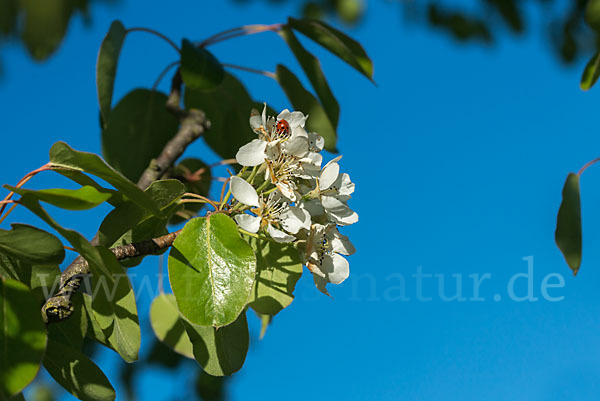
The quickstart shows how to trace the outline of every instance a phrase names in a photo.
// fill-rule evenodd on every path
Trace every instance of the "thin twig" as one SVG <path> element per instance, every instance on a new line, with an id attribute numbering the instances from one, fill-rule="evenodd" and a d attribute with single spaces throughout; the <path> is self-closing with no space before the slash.
<path id="1" fill-rule="evenodd" d="M 277 32 L 285 25 L 280 23 L 279 24 L 265 25 L 249 25 L 231 29 L 217 34 L 210 37 L 199 43 L 199 47 L 204 47 L 237 37 L 243 36 L 269 31 Z"/>
<path id="2" fill-rule="evenodd" d="M 170 45 L 179 53 L 181 52 L 180 48 L 178 47 L 176 43 L 169 38 L 163 34 L 159 32 L 149 28 L 141 27 L 133 27 L 135 28 L 130 28 L 126 30 L 126 33 L 133 32 L 144 32 L 152 34 L 164 40 Z"/>
<path id="3" fill-rule="evenodd" d="M 272 72 L 268 71 L 265 71 L 251 68 L 237 65 L 224 63 L 220 64 L 225 67 L 237 69 L 257 74 L 268 77 L 274 79 L 276 79 L 276 74 Z"/>

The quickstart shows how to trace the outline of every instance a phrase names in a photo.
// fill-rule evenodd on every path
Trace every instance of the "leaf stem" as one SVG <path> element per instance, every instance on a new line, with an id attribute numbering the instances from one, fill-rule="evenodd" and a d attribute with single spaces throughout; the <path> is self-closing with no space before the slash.
<path id="1" fill-rule="evenodd" d="M 164 77 L 168 72 L 169 70 L 180 63 L 180 61 L 174 61 L 166 66 L 161 72 L 155 81 L 152 87 L 152 91 L 155 91 L 158 86 Z"/>
<path id="2" fill-rule="evenodd" d="M 269 31 L 278 32 L 285 24 L 277 23 L 279 24 L 265 25 L 261 24 L 251 25 L 247 25 L 227 30 L 216 34 L 210 37 L 199 43 L 199 47 L 204 47 L 237 37 L 243 36 Z"/>
<path id="3" fill-rule="evenodd" d="M 588 168 L 594 164 L 600 161 L 600 157 L 597 158 L 587 163 L 578 171 L 577 175 L 579 176 Z"/>
<path id="4" fill-rule="evenodd" d="M 152 34 L 162 39 L 168 43 L 171 46 L 179 53 L 181 52 L 180 48 L 178 47 L 176 43 L 169 38 L 163 34 L 155 30 L 149 28 L 141 27 L 133 27 L 135 28 L 130 28 L 126 30 L 126 33 L 135 32 L 144 32 Z"/>
<path id="5" fill-rule="evenodd" d="M 237 69 L 257 74 L 268 77 L 273 79 L 277 79 L 275 73 L 267 71 L 260 70 L 252 68 L 236 65 L 235 64 L 221 63 L 222 66 L 225 67 Z"/>

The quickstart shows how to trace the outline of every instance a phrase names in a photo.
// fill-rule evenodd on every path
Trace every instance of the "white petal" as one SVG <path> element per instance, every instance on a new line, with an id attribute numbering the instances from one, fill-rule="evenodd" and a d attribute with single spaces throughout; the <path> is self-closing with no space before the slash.
<path id="1" fill-rule="evenodd" d="M 236 176 L 232 176 L 230 182 L 230 187 L 232 195 L 240 202 L 246 205 L 251 206 L 259 206 L 259 198 L 257 193 L 255 189 L 247 182 L 241 178 Z"/>
<path id="2" fill-rule="evenodd" d="M 277 121 L 281 120 L 285 120 L 289 122 L 290 116 L 291 118 L 291 112 L 287 109 L 285 109 L 281 111 L 277 117 Z"/>
<path id="3" fill-rule="evenodd" d="M 278 182 L 276 186 L 283 196 L 293 202 L 297 200 L 297 197 L 293 187 L 292 186 L 292 182 L 288 183 Z"/>
<path id="4" fill-rule="evenodd" d="M 260 227 L 261 217 L 254 216 L 247 214 L 240 214 L 235 216 L 234 215 L 234 219 L 238 224 L 241 228 L 249 232 L 254 233 L 258 232 Z"/>
<path id="5" fill-rule="evenodd" d="M 293 236 L 289 235 L 284 232 L 273 227 L 269 224 L 267 227 L 267 231 L 270 236 L 276 241 L 282 243 L 286 243 L 291 242 L 296 238 Z"/>
<path id="6" fill-rule="evenodd" d="M 332 250 L 337 253 L 344 255 L 350 255 L 354 254 L 356 250 L 355 248 L 348 238 L 348 237 L 338 232 L 335 228 L 331 237 Z"/>
<path id="7" fill-rule="evenodd" d="M 319 181 L 319 188 L 322 190 L 328 189 L 337 179 L 339 174 L 339 165 L 335 162 L 329 162 L 323 169 L 320 174 Z"/>
<path id="8" fill-rule="evenodd" d="M 313 199 L 311 200 L 303 200 L 299 203 L 299 207 L 303 208 L 304 209 L 311 215 L 316 217 L 319 216 L 323 215 L 325 213 L 324 209 L 321 204 L 321 202 L 317 199 Z"/>
<path id="9" fill-rule="evenodd" d="M 268 143 L 260 139 L 255 139 L 247 144 L 241 147 L 238 151 L 236 155 L 236 159 L 238 163 L 244 166 L 254 166 L 259 165 L 264 162 L 265 158 L 265 149 L 267 144 Z"/>
<path id="10" fill-rule="evenodd" d="M 308 141 L 306 138 L 299 136 L 291 139 L 283 143 L 283 150 L 286 154 L 298 157 L 304 157 L 308 152 Z"/>
<path id="11" fill-rule="evenodd" d="M 298 233 L 299 230 L 303 228 L 309 230 L 311 222 L 310 214 L 305 210 L 298 207 L 290 206 L 280 214 L 281 223 L 284 229 L 288 232 L 294 234 Z"/>
<path id="12" fill-rule="evenodd" d="M 321 196 L 321 204 L 325 209 L 329 217 L 336 223 L 342 225 L 348 225 L 356 223 L 358 220 L 358 214 L 350 209 L 347 204 L 334 197 L 328 196 Z"/>
<path id="13" fill-rule="evenodd" d="M 324 147 L 325 141 L 323 137 L 318 134 L 314 132 L 309 132 L 308 135 L 309 141 L 309 145 L 311 149 L 311 151 L 318 152 L 322 151 L 323 147 Z"/>
<path id="14" fill-rule="evenodd" d="M 325 274 L 330 282 L 333 284 L 339 284 L 343 282 L 349 275 L 349 264 L 347 260 L 342 256 L 337 254 L 331 255 L 325 255 L 322 262 L 321 269 Z"/>
<path id="15" fill-rule="evenodd" d="M 307 117 L 303 113 L 298 111 L 294 111 L 286 118 L 285 118 L 289 124 L 291 128 L 298 127 L 304 127 Z"/>
<path id="16" fill-rule="evenodd" d="M 355 184 L 351 182 L 349 175 L 347 173 L 339 174 L 337 181 L 333 185 L 337 190 L 339 195 L 345 196 L 349 197 L 355 190 Z"/>

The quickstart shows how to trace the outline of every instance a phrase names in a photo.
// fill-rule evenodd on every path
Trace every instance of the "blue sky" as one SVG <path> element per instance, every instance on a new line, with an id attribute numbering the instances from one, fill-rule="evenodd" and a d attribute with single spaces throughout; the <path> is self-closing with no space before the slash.
<path id="1" fill-rule="evenodd" d="M 597 379 L 600 368 L 600 300 L 596 297 L 600 259 L 600 211 L 593 206 L 600 200 L 600 172 L 591 167 L 582 178 L 584 238 L 583 266 L 574 279 L 554 244 L 554 225 L 565 175 L 599 155 L 600 145 L 595 118 L 600 88 L 584 93 L 577 86 L 584 59 L 572 68 L 561 67 L 537 32 L 521 40 L 505 36 L 496 47 L 462 46 L 443 35 L 403 24 L 398 5 L 372 1 L 365 21 L 350 33 L 362 43 L 375 63 L 375 87 L 341 62 L 317 50 L 341 106 L 338 146 L 344 156 L 342 164 L 357 186 L 351 205 L 360 215 L 360 223 L 344 230 L 359 251 L 350 258 L 351 277 L 332 291 L 333 299 L 318 294 L 307 272 L 298 284 L 294 303 L 276 318 L 263 341 L 253 342 L 243 370 L 232 377 L 229 393 L 233 400 L 375 399 L 380 400 L 550 400 L 595 399 L 600 389 Z M 94 70 L 98 47 L 112 19 L 120 18 L 126 26 L 151 27 L 178 41 L 183 37 L 197 40 L 228 28 L 245 24 L 281 22 L 296 9 L 262 4 L 238 5 L 232 2 L 166 2 L 125 0 L 121 4 L 92 6 L 92 26 L 75 17 L 59 52 L 45 64 L 33 64 L 19 45 L 3 47 L 4 78 L 0 84 L 2 136 L 0 182 L 13 184 L 27 172 L 45 163 L 50 145 L 61 139 L 75 148 L 100 153 L 100 144 Z M 127 38 L 118 72 L 116 99 L 136 87 L 150 87 L 163 66 L 177 58 L 172 49 L 154 37 L 139 33 Z M 270 70 L 281 61 L 299 71 L 288 50 L 275 34 L 261 34 L 212 47 L 222 61 Z M 141 399 L 168 400 L 173 393 L 184 399 L 193 363 L 174 378 L 159 370 L 147 369 L 136 383 Z M 290 106 L 276 84 L 265 77 L 238 73 L 255 97 L 279 109 Z M 55 212 L 62 223 L 92 237 L 107 207 L 82 214 Z M 510 300 L 507 285 L 515 274 L 528 272 L 528 257 L 533 257 L 532 278 L 535 302 Z M 555 273 L 561 275 L 565 287 L 548 289 L 550 296 L 564 298 L 553 303 L 543 298 L 540 287 L 545 276 Z M 438 295 L 439 276 L 443 277 L 447 296 L 456 291 L 456 274 L 460 277 L 465 301 L 445 301 Z M 115 381 L 118 358 L 107 350 L 98 361 Z M 31 188 L 51 187 L 65 183 L 55 176 L 45 175 L 31 181 Z M 156 274 L 157 258 L 150 258 L 131 273 Z M 480 285 L 480 301 L 473 301 L 473 274 L 490 276 Z M 219 160 L 199 142 L 188 150 L 211 161 Z M 431 301 L 417 300 L 417 270 L 437 276 L 423 278 L 422 295 Z M 11 222 L 37 222 L 23 210 L 11 215 Z M 515 293 L 520 297 L 528 291 L 525 277 L 515 280 Z M 148 299 L 140 300 L 141 323 L 147 328 Z M 399 299 L 400 275 L 405 281 L 406 300 Z M 153 334 L 146 329 L 142 345 L 147 347 Z M 257 340 L 258 321 L 250 319 Z"/>

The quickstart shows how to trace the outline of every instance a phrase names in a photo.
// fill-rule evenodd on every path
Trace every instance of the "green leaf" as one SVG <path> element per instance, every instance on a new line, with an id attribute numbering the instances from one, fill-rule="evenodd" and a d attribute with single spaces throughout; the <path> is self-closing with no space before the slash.
<path id="1" fill-rule="evenodd" d="M 17 281 L 0 277 L 0 351 L 0 393 L 8 397 L 18 394 L 22 390 L 33 380 L 39 369 L 46 345 L 46 334 L 39 307 L 27 286 Z"/>
<path id="2" fill-rule="evenodd" d="M 135 298 L 128 276 L 114 256 L 108 249 L 101 247 L 96 247 L 103 261 L 103 267 L 90 265 L 92 272 L 92 282 L 90 290 L 92 297 L 92 308 L 96 319 L 103 331 L 108 341 L 112 346 L 126 362 L 132 362 L 138 359 L 141 337 Z"/>
<path id="3" fill-rule="evenodd" d="M 98 192 L 111 194 L 111 197 L 106 201 L 110 204 L 115 207 L 121 204 L 124 200 L 124 196 L 120 192 L 113 189 L 105 188 L 103 187 L 87 175 L 80 171 L 72 170 L 60 169 L 55 171 L 61 175 L 83 186 L 90 186 L 96 189 Z"/>
<path id="4" fill-rule="evenodd" d="M 600 0 L 589 0 L 586 7 L 585 12 L 585 20 L 591 28 L 592 28 L 596 31 L 600 31 Z"/>
<path id="5" fill-rule="evenodd" d="M 44 360 L 44 365 L 52 377 L 63 387 L 69 392 L 82 401 L 110 401 L 115 400 L 116 395 L 112 386 L 100 368 L 82 353 L 68 346 L 55 341 L 50 338 Z"/>
<path id="6" fill-rule="evenodd" d="M 102 42 L 98 55 L 96 69 L 96 78 L 98 98 L 103 129 L 109 119 L 112 102 L 112 98 L 118 61 L 121 49 L 127 33 L 125 28 L 119 20 L 114 20 L 111 25 L 108 32 Z"/>
<path id="7" fill-rule="evenodd" d="M 249 335 L 246 314 L 242 312 L 234 322 L 227 326 L 216 329 L 217 328 L 194 325 L 189 322 L 184 320 L 186 330 L 192 342 L 194 357 L 202 367 L 206 373 L 215 376 L 231 375 L 242 367 L 249 347 Z"/>
<path id="8" fill-rule="evenodd" d="M 581 216 L 579 176 L 573 173 L 569 173 L 562 192 L 562 202 L 559 209 L 555 234 L 556 243 L 563 255 L 567 263 L 572 270 L 574 275 L 576 275 L 580 267 L 582 251 L 582 239 Z"/>
<path id="9" fill-rule="evenodd" d="M 336 146 L 337 136 L 335 128 L 321 105 L 313 95 L 305 89 L 296 76 L 288 69 L 282 65 L 278 65 L 276 71 L 276 78 L 282 88 L 295 109 L 311 116 L 306 121 L 306 130 L 318 132 L 325 140 L 325 149 L 331 152 L 336 152 Z"/>
<path id="10" fill-rule="evenodd" d="M 219 86 L 223 81 L 225 77 L 225 72 L 222 66 L 212 53 L 203 48 L 194 46 L 189 40 L 183 38 L 181 50 L 181 77 L 186 86 L 193 89 L 208 91 L 212 90 Z"/>
<path id="11" fill-rule="evenodd" d="M 253 283 L 256 267 L 256 260 L 252 249 L 239 235 L 236 223 L 225 214 L 214 214 L 208 217 L 191 219 L 184 227 L 172 246 L 168 261 L 170 283 L 180 311 L 192 324 L 220 327 L 232 323 L 243 310 L 248 300 Z"/>
<path id="12" fill-rule="evenodd" d="M 171 294 L 160 294 L 152 303 L 150 313 L 150 321 L 155 334 L 159 340 L 166 344 L 179 354 L 193 359 L 193 347 L 185 328 L 183 321 L 180 317 L 176 304 L 175 297 Z"/>
<path id="13" fill-rule="evenodd" d="M 340 112 L 339 105 L 332 92 L 322 71 L 319 60 L 315 57 L 303 47 L 289 27 L 285 27 L 279 31 L 279 35 L 285 40 L 292 51 L 315 90 L 328 117 L 334 127 L 337 127 Z"/>
<path id="14" fill-rule="evenodd" d="M 65 254 L 64 248 L 62 242 L 55 236 L 41 229 L 27 225 L 19 224 L 12 224 L 10 231 L 0 229 L 0 252 L 33 264 L 59 264 L 64 260 Z"/>
<path id="15" fill-rule="evenodd" d="M 200 159 L 192 158 L 188 158 L 181 161 L 174 169 L 172 176 L 182 182 L 185 186 L 185 192 L 194 193 L 208 197 L 212 180 L 211 168 Z M 185 203 L 182 212 L 189 218 L 185 219 L 177 215 L 173 215 L 168 223 L 172 224 L 179 224 L 190 218 L 195 217 L 198 213 L 207 204 L 201 203 Z M 203 171 L 196 175 L 193 174 L 203 169 Z"/>
<path id="16" fill-rule="evenodd" d="M 63 142 L 57 142 L 52 147 L 50 151 L 50 161 L 54 166 L 81 171 L 94 175 L 108 182 L 130 199 L 157 216 L 161 215 L 160 210 L 148 196 L 132 182 L 130 181 L 104 162 L 99 156 L 91 153 L 76 151 Z"/>
<path id="17" fill-rule="evenodd" d="M 86 315 L 88 322 L 88 326 L 86 334 L 87 338 L 97 342 L 110 349 L 114 351 L 114 347 L 109 343 L 108 339 L 98 321 L 93 311 L 92 302 L 92 297 L 88 294 L 82 293 L 83 301 L 83 305 Z"/>
<path id="18" fill-rule="evenodd" d="M 49 338 L 62 343 L 62 344 L 78 350 L 81 350 L 88 328 L 88 318 L 84 307 L 83 294 L 78 292 L 72 295 L 71 300 L 74 310 L 67 320 L 66 319 L 47 325 L 47 329 Z"/>
<path id="19" fill-rule="evenodd" d="M 84 186 L 78 189 L 74 190 L 58 188 L 38 190 L 31 190 L 23 188 L 12 187 L 8 185 L 4 185 L 4 187 L 20 195 L 27 193 L 42 201 L 58 207 L 69 210 L 85 210 L 93 208 L 103 203 L 112 197 L 112 193 L 108 191 L 101 192 L 93 186 Z"/>
<path id="20" fill-rule="evenodd" d="M 144 89 L 137 89 L 130 92 L 121 99 L 113 109 L 102 133 L 102 153 L 108 163 L 132 181 L 136 182 L 153 159 L 159 156 L 162 150 L 169 140 L 176 134 L 178 127 L 178 120 L 166 108 L 167 96 L 161 92 Z"/>
<path id="21" fill-rule="evenodd" d="M 234 158 L 239 148 L 252 140 L 256 139 L 256 135 L 252 130 L 249 124 L 249 120 L 252 109 L 258 107 L 262 110 L 262 105 L 254 102 L 241 82 L 231 74 L 227 73 L 221 85 L 213 91 L 209 93 L 198 90 L 194 90 L 186 87 L 184 94 L 184 104 L 187 109 L 196 108 L 204 111 L 207 117 L 211 122 L 211 128 L 203 136 L 204 140 L 218 155 L 224 159 Z"/>
<path id="22" fill-rule="evenodd" d="M 338 30 L 321 21 L 312 19 L 295 19 L 290 17 L 288 21 L 290 26 L 303 34 L 337 56 L 372 81 L 373 79 L 373 65 L 371 61 L 361 45 L 356 41 Z"/>
<path id="23" fill-rule="evenodd" d="M 298 250 L 290 245 L 263 241 L 253 238 L 250 243 L 255 252 L 257 261 L 257 271 L 256 278 L 249 302 L 249 306 L 261 315 L 274 315 L 291 304 L 294 298 L 293 293 L 296 284 L 302 274 L 302 262 Z"/>
<path id="24" fill-rule="evenodd" d="M 597 52 L 588 62 L 584 70 L 582 75 L 580 84 L 580 88 L 585 91 L 589 90 L 596 82 L 600 74 L 600 52 Z"/>
<path id="25" fill-rule="evenodd" d="M 44 60 L 54 53 L 61 43 L 64 36 L 73 11 L 73 3 L 68 0 L 55 0 L 42 3 L 36 0 L 18 0 L 24 15 L 21 15 L 20 21 L 22 24 L 22 39 L 31 56 L 37 60 Z"/>
<path id="26" fill-rule="evenodd" d="M 60 282 L 60 277 L 61 271 L 58 265 L 31 265 L 29 273 L 29 286 L 32 292 L 41 305 L 58 290 Z"/>

